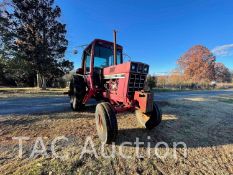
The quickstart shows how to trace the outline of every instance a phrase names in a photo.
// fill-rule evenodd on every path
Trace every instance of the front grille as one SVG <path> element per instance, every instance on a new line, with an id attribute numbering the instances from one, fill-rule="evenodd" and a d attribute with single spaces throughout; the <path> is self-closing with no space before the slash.
<path id="1" fill-rule="evenodd" d="M 128 91 L 128 95 L 129 97 L 133 97 L 135 91 L 139 91 L 144 89 L 145 79 L 146 81 L 146 75 L 131 73 L 130 75 L 129 84 Z"/>

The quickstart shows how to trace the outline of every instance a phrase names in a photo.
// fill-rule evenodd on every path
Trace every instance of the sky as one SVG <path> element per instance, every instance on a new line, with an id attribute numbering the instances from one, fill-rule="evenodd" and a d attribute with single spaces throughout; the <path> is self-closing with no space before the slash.
<path id="1" fill-rule="evenodd" d="M 61 22 L 67 24 L 67 38 L 70 42 L 65 56 L 75 63 L 75 68 L 80 67 L 82 53 L 82 49 L 78 48 L 79 53 L 76 55 L 72 54 L 74 49 L 81 45 L 88 44 L 96 38 L 113 41 L 113 29 L 118 30 L 118 35 L 117 42 L 124 47 L 124 53 L 130 56 L 132 61 L 137 61 L 144 62 L 150 65 L 150 73 L 155 74 L 163 74 L 169 72 L 176 67 L 177 59 L 185 53 L 190 48 L 195 45 L 200 44 L 205 46 L 211 50 L 215 55 L 218 62 L 224 63 L 229 69 L 233 69 L 233 0 L 55 0 L 55 3 L 61 7 L 62 11 Z M 127 57 L 124 61 L 128 61 Z"/>

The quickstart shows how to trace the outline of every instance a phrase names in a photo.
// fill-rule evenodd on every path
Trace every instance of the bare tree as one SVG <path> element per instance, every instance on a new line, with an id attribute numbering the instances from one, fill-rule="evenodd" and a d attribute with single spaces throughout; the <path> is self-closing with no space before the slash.
<path id="1" fill-rule="evenodd" d="M 182 72 L 179 71 L 179 69 L 176 69 L 172 71 L 169 77 L 169 82 L 172 86 L 179 87 L 179 89 L 182 89 L 182 85 L 184 82 L 184 77 L 182 73 Z"/>
<path id="2" fill-rule="evenodd" d="M 231 82 L 231 74 L 229 70 L 224 64 L 220 63 L 216 63 L 215 66 L 215 80 L 218 82 Z"/>

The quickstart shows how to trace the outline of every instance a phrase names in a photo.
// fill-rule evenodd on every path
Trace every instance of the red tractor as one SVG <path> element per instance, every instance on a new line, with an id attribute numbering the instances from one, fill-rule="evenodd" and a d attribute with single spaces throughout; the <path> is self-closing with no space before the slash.
<path id="1" fill-rule="evenodd" d="M 162 115 L 158 106 L 153 101 L 153 93 L 144 91 L 144 87 L 149 69 L 149 65 L 139 62 L 127 62 L 123 63 L 123 47 L 116 44 L 116 32 L 114 32 L 114 43 L 96 38 L 92 43 L 87 46 L 83 53 L 82 62 L 82 68 L 79 68 L 71 80 L 69 94 L 71 107 L 74 111 L 78 111 L 83 108 L 90 98 L 94 98 L 99 102 L 96 107 L 95 115 L 97 132 L 100 139 L 103 143 L 111 143 L 116 139 L 118 128 L 116 113 L 127 111 L 135 111 L 136 117 L 139 123 L 147 129 L 152 129 L 158 125 L 159 125 L 162 119 Z"/>

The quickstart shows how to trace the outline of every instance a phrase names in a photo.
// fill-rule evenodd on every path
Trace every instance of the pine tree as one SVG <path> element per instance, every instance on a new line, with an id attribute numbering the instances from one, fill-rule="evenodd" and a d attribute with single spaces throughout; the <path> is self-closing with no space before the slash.
<path id="1" fill-rule="evenodd" d="M 13 40 L 13 33 L 12 26 L 10 20 L 10 14 L 6 11 L 6 7 L 8 4 L 8 2 L 6 1 L 2 1 L 4 2 L 0 3 L 0 83 L 3 84 L 9 84 L 14 85 L 10 83 L 7 77 L 7 75 L 9 72 L 8 61 L 9 63 L 10 58 L 12 58 L 14 53 L 11 46 L 12 46 Z"/>
<path id="2" fill-rule="evenodd" d="M 54 0 L 13 0 L 12 2 L 14 9 L 14 13 L 9 17 L 12 22 L 14 33 L 13 37 L 15 42 L 12 46 L 12 48 L 16 53 L 16 57 L 23 60 L 24 62 L 28 64 L 35 78 L 38 73 L 44 81 L 49 79 L 58 77 L 63 76 L 65 72 L 70 71 L 73 67 L 73 63 L 69 62 L 70 61 L 64 59 L 66 49 L 67 49 L 68 42 L 65 36 L 66 34 L 66 25 L 59 22 L 59 18 L 61 15 L 61 9 L 57 6 L 53 7 L 54 5 Z"/>

